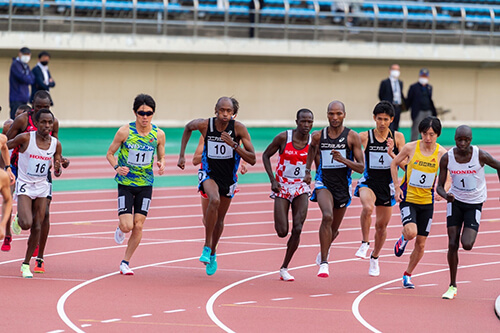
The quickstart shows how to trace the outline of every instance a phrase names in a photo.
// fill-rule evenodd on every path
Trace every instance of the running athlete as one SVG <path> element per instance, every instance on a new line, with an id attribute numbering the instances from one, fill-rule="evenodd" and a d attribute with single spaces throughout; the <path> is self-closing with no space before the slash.
<path id="1" fill-rule="evenodd" d="M 13 183 L 11 182 L 15 179 L 10 171 L 10 156 L 9 151 L 7 145 L 7 138 L 4 134 L 0 134 L 0 148 L 2 157 L 0 161 L 8 167 L 5 167 L 6 171 L 0 169 L 0 194 L 3 198 L 2 211 L 2 218 L 0 221 L 0 240 L 4 239 L 4 242 L 2 246 L 2 250 L 6 251 L 10 250 L 10 240 L 7 244 L 9 245 L 8 249 L 3 249 L 6 243 L 4 237 L 7 238 L 10 234 L 10 230 L 6 231 L 6 227 L 11 215 L 12 209 L 12 197 L 10 187 Z"/>
<path id="2" fill-rule="evenodd" d="M 437 193 L 447 200 L 447 213 L 448 249 L 447 259 L 450 271 L 450 282 L 449 289 L 442 295 L 442 299 L 453 299 L 457 294 L 456 274 L 457 274 L 459 241 L 465 251 L 470 251 L 474 245 L 480 224 L 482 205 L 486 201 L 487 195 L 484 164 L 496 169 L 500 180 L 500 161 L 493 158 L 490 154 L 476 146 L 471 146 L 472 132 L 470 126 L 462 125 L 457 128 L 455 134 L 456 146 L 450 149 L 440 160 L 440 169 L 437 188 Z M 448 193 L 444 190 L 448 171 L 451 177 L 451 186 Z"/>
<path id="3" fill-rule="evenodd" d="M 124 257 L 120 264 L 120 273 L 124 275 L 133 275 L 134 273 L 129 266 L 131 257 L 139 245 L 142 237 L 142 229 L 148 213 L 152 196 L 152 189 L 154 180 L 153 167 L 155 149 L 157 153 L 157 164 L 160 176 L 164 173 L 165 165 L 165 133 L 151 122 L 157 105 L 151 96 L 144 94 L 140 94 L 134 99 L 133 110 L 137 120 L 121 127 L 117 132 L 108 150 L 106 157 L 109 163 L 117 173 L 114 180 L 118 183 L 118 205 L 119 225 L 116 229 L 114 238 L 117 244 L 122 244 L 125 239 L 125 234 L 131 231 Z M 114 156 L 119 148 L 118 159 Z"/>
<path id="4" fill-rule="evenodd" d="M 204 214 L 205 218 L 205 244 L 199 260 L 206 265 L 206 275 L 212 275 L 217 271 L 216 248 L 223 230 L 224 218 L 230 205 L 237 183 L 236 173 L 241 157 L 251 165 L 255 165 L 256 159 L 254 149 L 248 132 L 245 126 L 232 118 L 234 114 L 234 104 L 230 97 L 220 97 L 215 106 L 216 117 L 207 119 L 195 119 L 186 124 L 182 138 L 180 152 L 177 167 L 185 169 L 185 149 L 193 130 L 198 130 L 205 139 L 204 150 L 202 156 L 202 167 L 198 174 L 200 191 L 204 192 L 208 198 L 208 204 Z M 243 146 L 239 145 L 241 140 Z"/>
<path id="5" fill-rule="evenodd" d="M 303 225 L 307 216 L 308 198 L 311 191 L 309 185 L 304 182 L 306 162 L 311 138 L 310 132 L 312 128 L 314 119 L 312 111 L 308 109 L 301 109 L 297 112 L 296 119 L 297 127 L 293 130 L 288 130 L 277 135 L 263 153 L 262 158 L 265 169 L 270 179 L 272 192 L 271 196 L 274 200 L 274 215 L 275 229 L 279 237 L 283 238 L 287 236 L 289 229 L 288 214 L 291 206 L 293 225 L 291 235 L 287 243 L 287 250 L 280 271 L 280 279 L 284 281 L 294 281 L 294 277 L 288 272 L 288 266 L 299 245 Z M 276 169 L 276 175 L 273 175 L 270 158 L 279 150 L 279 160 Z"/>
<path id="6" fill-rule="evenodd" d="M 395 256 L 401 257 L 409 240 L 416 238 L 415 247 L 411 254 L 407 268 L 403 276 L 403 288 L 414 289 L 415 285 L 411 281 L 411 274 L 424 254 L 425 243 L 431 228 L 433 212 L 434 194 L 434 186 L 440 158 L 446 153 L 446 149 L 435 142 L 441 133 L 441 121 L 435 117 L 427 117 L 420 122 L 419 131 L 423 139 L 407 143 L 393 160 L 391 164 L 391 173 L 395 188 L 395 198 L 400 204 L 401 217 L 403 226 L 402 236 L 396 243 L 394 247 Z M 398 181 L 398 167 L 406 158 L 409 162 L 407 164 L 405 174 L 400 185 Z"/>
<path id="7" fill-rule="evenodd" d="M 21 230 L 31 230 L 28 243 L 25 259 L 21 267 L 22 278 L 32 278 L 29 262 L 40 239 L 41 226 L 45 217 L 45 213 L 48 205 L 47 198 L 51 193 L 51 187 L 47 177 L 51 160 L 54 159 L 54 168 L 57 176 L 61 174 L 61 143 L 49 133 L 53 132 L 54 117 L 49 109 L 41 109 L 34 115 L 34 124 L 38 130 L 20 134 L 8 141 L 8 148 L 14 148 L 19 147 L 16 189 L 16 193 L 18 205 L 18 218 L 13 221 L 12 228 L 14 233 L 19 234 Z"/>
<path id="8" fill-rule="evenodd" d="M 387 227 L 392 215 L 392 208 L 395 204 L 394 193 L 394 187 L 391 176 L 390 165 L 394 157 L 398 154 L 399 148 L 404 147 L 405 141 L 403 133 L 390 131 L 390 125 L 394 118 L 394 108 L 391 102 L 383 101 L 377 104 L 373 111 L 373 118 L 376 123 L 376 128 L 360 133 L 361 142 L 365 150 L 365 169 L 362 177 L 358 182 L 354 195 L 360 198 L 362 209 L 360 218 L 362 235 L 362 244 L 356 253 L 357 257 L 365 258 L 369 247 L 369 235 L 373 211 L 376 211 L 375 236 L 375 245 L 370 257 L 369 276 L 380 276 L 378 258 L 385 241 L 387 233 Z"/>
<path id="9" fill-rule="evenodd" d="M 364 167 L 363 154 L 361 148 L 361 142 L 358 134 L 343 125 L 346 114 L 344 103 L 337 101 L 333 101 L 328 105 L 327 114 L 329 126 L 313 133 L 307 159 L 304 182 L 311 184 L 311 165 L 318 153 L 321 160 L 315 178 L 315 187 L 310 201 L 317 201 L 322 213 L 322 218 L 319 235 L 321 250 L 316 259 L 316 264 L 320 266 L 317 276 L 325 278 L 329 276 L 328 257 L 331 244 L 338 235 L 338 230 L 351 200 L 351 176 L 352 170 L 362 174 Z"/>

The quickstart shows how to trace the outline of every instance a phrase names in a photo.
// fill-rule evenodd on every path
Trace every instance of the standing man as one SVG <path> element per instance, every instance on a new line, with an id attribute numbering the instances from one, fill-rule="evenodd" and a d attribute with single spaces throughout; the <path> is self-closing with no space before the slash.
<path id="1" fill-rule="evenodd" d="M 400 115 L 402 111 L 403 105 L 405 105 L 405 98 L 403 94 L 403 82 L 399 80 L 400 74 L 400 66 L 397 64 L 392 64 L 390 68 L 389 77 L 381 82 L 380 84 L 378 96 L 380 101 L 387 101 L 393 105 L 394 109 L 394 119 L 390 126 L 390 130 L 394 132 L 399 130 Z"/>
<path id="2" fill-rule="evenodd" d="M 32 278 L 29 262 L 40 240 L 40 234 L 48 203 L 47 197 L 51 195 L 52 188 L 47 178 L 50 162 L 54 158 L 55 173 L 58 177 L 61 173 L 61 143 L 51 135 L 55 118 L 49 109 L 41 109 L 34 116 L 36 131 L 22 133 L 7 142 L 9 148 L 19 147 L 18 168 L 17 172 L 16 191 L 18 206 L 18 218 L 13 221 L 12 228 L 14 233 L 19 234 L 21 229 L 30 231 L 25 259 L 21 267 L 22 278 Z"/>
<path id="3" fill-rule="evenodd" d="M 216 248 L 223 231 L 225 216 L 229 207 L 237 185 L 236 173 L 238 169 L 240 158 L 242 158 L 251 165 L 255 165 L 256 159 L 254 150 L 248 131 L 242 123 L 233 119 L 234 107 L 232 99 L 228 97 L 220 97 L 215 106 L 215 117 L 207 119 L 195 119 L 186 124 L 182 138 L 179 157 L 177 166 L 183 170 L 185 166 L 185 149 L 193 130 L 199 130 L 205 141 L 202 156 L 202 168 L 198 173 L 200 191 L 204 192 L 208 198 L 208 203 L 205 213 L 205 244 L 199 260 L 206 265 L 206 275 L 212 275 L 217 271 Z M 241 140 L 243 146 L 239 145 Z"/>
<path id="4" fill-rule="evenodd" d="M 455 137 L 456 146 L 452 148 L 441 158 L 439 178 L 437 188 L 437 193 L 448 201 L 447 213 L 448 251 L 447 257 L 450 271 L 450 282 L 449 289 L 442 295 L 442 299 L 453 299 L 457 294 L 457 288 L 456 279 L 458 263 L 458 252 L 460 240 L 464 250 L 470 251 L 474 245 L 480 224 L 482 206 L 487 197 L 486 183 L 484 169 L 485 164 L 496 169 L 500 179 L 500 161 L 493 158 L 490 154 L 476 146 L 471 146 L 472 132 L 469 126 L 463 125 L 456 128 Z M 451 188 L 447 194 L 444 187 L 448 170 L 451 177 Z"/>
<path id="5" fill-rule="evenodd" d="M 391 122 L 394 118 L 394 109 L 392 103 L 385 101 L 377 103 L 373 111 L 373 118 L 376 123 L 376 128 L 360 133 L 361 142 L 365 150 L 365 169 L 362 177 L 358 182 L 354 195 L 359 197 L 362 205 L 361 220 L 362 243 L 355 255 L 365 259 L 369 246 L 369 235 L 373 211 L 376 211 L 375 238 L 375 245 L 370 257 L 369 276 L 380 276 L 378 258 L 385 241 L 387 233 L 387 227 L 392 215 L 392 207 L 396 202 L 394 196 L 394 185 L 391 177 L 390 164 L 405 143 L 404 135 L 399 132 L 393 132 L 390 128 Z"/>
<path id="6" fill-rule="evenodd" d="M 310 201 L 317 201 L 322 213 L 322 220 L 319 232 L 321 250 L 316 259 L 316 263 L 320 266 L 317 277 L 329 277 L 328 258 L 330 246 L 338 234 L 338 230 L 343 219 L 345 212 L 351 201 L 351 176 L 352 170 L 362 174 L 364 167 L 363 154 L 361 148 L 361 142 L 358 134 L 343 125 L 346 113 L 344 104 L 339 101 L 333 101 L 328 105 L 327 114 L 329 126 L 313 133 L 307 159 L 304 182 L 311 184 L 311 165 L 319 153 L 320 161 L 315 179 L 315 188 Z"/>
<path id="7" fill-rule="evenodd" d="M 280 271 L 280 279 L 284 281 L 294 281 L 294 277 L 288 273 L 288 265 L 300 242 L 301 231 L 307 215 L 308 201 L 310 187 L 304 181 L 307 157 L 311 138 L 310 132 L 312 128 L 314 119 L 312 111 L 308 109 L 301 109 L 297 112 L 296 119 L 297 128 L 293 130 L 288 130 L 277 135 L 264 152 L 262 156 L 263 163 L 270 180 L 272 192 L 271 196 L 274 200 L 274 213 L 275 229 L 279 237 L 283 238 L 287 236 L 289 231 L 288 214 L 291 206 L 293 225 L 291 235 L 287 243 L 287 250 Z M 270 159 L 279 150 L 279 160 L 276 169 L 276 176 L 273 175 Z"/>
<path id="8" fill-rule="evenodd" d="M 410 86 L 407 97 L 406 104 L 408 108 L 411 108 L 411 117 L 413 121 L 411 131 L 411 141 L 417 140 L 419 135 L 419 124 L 424 118 L 432 116 L 436 117 L 437 113 L 432 98 L 432 86 L 428 84 L 429 80 L 429 70 L 425 68 L 420 70 L 418 82 Z"/>
<path id="9" fill-rule="evenodd" d="M 441 123 L 437 117 L 427 117 L 419 123 L 419 131 L 422 136 L 422 140 L 411 142 L 405 145 L 391 163 L 391 173 L 395 188 L 395 196 L 400 205 L 401 217 L 403 226 L 402 237 L 395 243 L 394 250 L 396 257 L 401 257 L 408 242 L 416 237 L 415 247 L 411 254 L 407 268 L 403 276 L 403 287 L 411 289 L 416 288 L 411 281 L 411 274 L 424 254 L 426 240 L 431 228 L 432 222 L 434 198 L 434 186 L 440 160 L 447 150 L 435 142 L 441 133 Z M 406 159 L 408 159 L 405 174 L 400 185 L 398 181 L 398 166 Z"/>
<path id="10" fill-rule="evenodd" d="M 14 120 L 16 110 L 20 105 L 29 103 L 30 97 L 29 87 L 34 83 L 34 76 L 30 69 L 28 64 L 31 57 L 31 49 L 24 47 L 19 50 L 18 57 L 14 58 L 13 59 L 10 69 L 9 82 L 9 91 L 10 113 L 10 118 Z"/>
<path id="11" fill-rule="evenodd" d="M 135 273 L 129 268 L 130 259 L 137 248 L 142 238 L 142 229 L 149 210 L 152 197 L 152 189 L 154 180 L 153 167 L 155 149 L 157 153 L 157 165 L 159 169 L 159 175 L 163 174 L 165 167 L 165 133 L 151 122 L 155 112 L 156 104 L 153 98 L 146 94 L 140 94 L 134 99 L 133 110 L 137 120 L 121 127 L 117 132 L 108 150 L 106 157 L 109 163 L 116 172 L 115 180 L 118 184 L 118 205 L 119 225 L 116 229 L 114 238 L 117 244 L 122 244 L 125 239 L 125 234 L 131 231 L 124 257 L 120 264 L 120 273 L 124 275 L 132 275 Z M 119 150 L 118 159 L 113 155 Z"/>
<path id="12" fill-rule="evenodd" d="M 34 82 L 32 85 L 31 97 L 30 100 L 32 101 L 34 96 L 37 91 L 42 90 L 48 91 L 55 86 L 55 82 L 51 76 L 48 66 L 50 59 L 50 54 L 46 51 L 42 51 L 38 56 L 38 62 L 36 66 L 32 70 L 34 77 Z"/>

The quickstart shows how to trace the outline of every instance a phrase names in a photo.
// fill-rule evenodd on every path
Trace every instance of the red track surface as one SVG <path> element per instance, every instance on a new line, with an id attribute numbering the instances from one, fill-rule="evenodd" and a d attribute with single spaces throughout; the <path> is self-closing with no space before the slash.
<path id="1" fill-rule="evenodd" d="M 117 224 L 115 191 L 55 192 L 52 206 L 51 233 L 46 254 L 46 273 L 30 279 L 21 279 L 19 270 L 26 247 L 27 233 L 14 237 L 12 251 L 0 253 L 0 277 L 2 288 L 1 331 L 8 332 L 82 332 L 217 332 L 223 329 L 239 332 L 272 331 L 297 332 L 311 331 L 364 332 L 368 330 L 418 332 L 426 331 L 453 332 L 462 331 L 489 332 L 498 331 L 500 325 L 493 311 L 494 300 L 500 293 L 500 245 L 497 241 L 500 233 L 499 204 L 500 186 L 496 175 L 488 175 L 488 200 L 485 204 L 480 231 L 474 248 L 471 252 L 460 251 L 460 267 L 458 273 L 458 297 L 452 301 L 440 298 L 449 285 L 446 258 L 447 240 L 445 222 L 445 202 L 436 202 L 434 221 L 424 257 L 414 273 L 415 290 L 402 290 L 400 278 L 406 267 L 413 243 L 402 258 L 394 258 L 392 247 L 401 232 L 399 209 L 395 207 L 388 231 L 388 237 L 380 259 L 381 275 L 375 278 L 368 276 L 368 261 L 353 257 L 362 238 L 359 227 L 360 203 L 356 197 L 348 209 L 338 237 L 332 248 L 330 258 L 330 277 L 326 279 L 316 278 L 317 266 L 313 263 L 318 250 L 318 233 L 320 214 L 317 204 L 311 203 L 300 246 L 289 268 L 296 282 L 280 282 L 278 271 L 283 258 L 287 239 L 277 238 L 273 228 L 272 200 L 268 198 L 269 185 L 243 185 L 233 201 L 226 219 L 226 226 L 218 250 L 219 271 L 212 277 L 207 276 L 203 265 L 197 261 L 202 249 L 204 235 L 198 196 L 194 188 L 156 188 L 141 244 L 131 261 L 135 276 L 120 276 L 117 270 L 126 246 L 114 244 L 113 233 Z"/>

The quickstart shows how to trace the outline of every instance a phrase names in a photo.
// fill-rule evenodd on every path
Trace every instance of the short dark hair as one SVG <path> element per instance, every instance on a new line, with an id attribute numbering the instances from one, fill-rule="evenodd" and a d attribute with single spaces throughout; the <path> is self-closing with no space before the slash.
<path id="1" fill-rule="evenodd" d="M 439 137 L 441 133 L 442 127 L 440 120 L 437 117 L 431 116 L 424 118 L 420 123 L 418 127 L 420 133 L 426 132 L 430 128 L 434 129 L 433 130 L 437 135 Z"/>
<path id="2" fill-rule="evenodd" d="M 34 94 L 33 99 L 33 104 L 36 99 L 49 99 L 52 106 L 52 100 L 51 96 L 49 92 L 45 90 L 39 90 Z"/>
<path id="3" fill-rule="evenodd" d="M 44 56 L 48 56 L 49 58 L 51 57 L 50 53 L 46 51 L 43 51 L 39 53 L 38 58 L 39 59 L 43 57 Z"/>
<path id="4" fill-rule="evenodd" d="M 133 107 L 134 112 L 137 112 L 138 110 L 142 105 L 146 105 L 152 108 L 153 112 L 155 112 L 155 110 L 156 104 L 154 100 L 150 95 L 146 94 L 140 94 L 135 97 Z"/>
<path id="5" fill-rule="evenodd" d="M 42 114 L 50 114 L 52 116 L 52 120 L 54 120 L 54 116 L 52 112 L 48 109 L 40 109 L 34 116 L 34 121 L 37 122 L 38 122 Z"/>
<path id="6" fill-rule="evenodd" d="M 32 109 L 30 105 L 26 104 L 23 104 L 19 106 L 18 107 L 16 110 L 17 113 L 17 110 L 21 110 L 24 112 L 22 113 L 27 112 L 28 112 Z"/>
<path id="7" fill-rule="evenodd" d="M 314 117 L 314 116 L 313 112 L 309 109 L 305 108 L 301 108 L 303 109 L 298 110 L 296 114 L 296 120 L 298 120 L 300 116 L 301 113 L 307 112 L 311 113 L 312 116 Z"/>
<path id="8" fill-rule="evenodd" d="M 232 100 L 233 106 L 233 115 L 236 115 L 238 112 L 239 108 L 239 104 L 238 99 L 237 101 L 234 97 L 230 97 L 231 102 Z"/>
<path id="9" fill-rule="evenodd" d="M 383 114 L 384 113 L 391 117 L 394 117 L 395 115 L 395 111 L 393 105 L 388 101 L 381 101 L 375 105 L 373 112 L 373 115 Z"/>
<path id="10" fill-rule="evenodd" d="M 23 47 L 18 51 L 22 54 L 31 54 L 31 50 L 27 47 Z"/>

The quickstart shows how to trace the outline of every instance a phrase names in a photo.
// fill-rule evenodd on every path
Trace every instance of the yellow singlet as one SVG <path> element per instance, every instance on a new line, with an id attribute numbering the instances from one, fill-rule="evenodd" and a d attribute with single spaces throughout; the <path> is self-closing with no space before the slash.
<path id="1" fill-rule="evenodd" d="M 436 148 L 432 155 L 428 156 L 424 156 L 421 152 L 420 147 L 421 140 L 418 140 L 416 146 L 415 152 L 406 169 L 405 175 L 402 181 L 401 186 L 406 202 L 423 205 L 426 204 L 432 204 L 434 201 L 434 185 L 439 166 L 438 155 L 440 145 L 436 143 Z"/>

